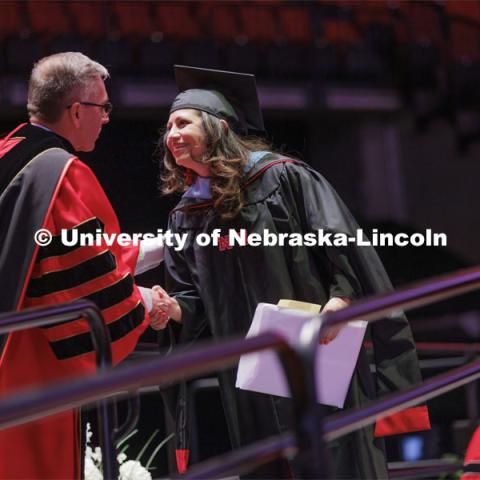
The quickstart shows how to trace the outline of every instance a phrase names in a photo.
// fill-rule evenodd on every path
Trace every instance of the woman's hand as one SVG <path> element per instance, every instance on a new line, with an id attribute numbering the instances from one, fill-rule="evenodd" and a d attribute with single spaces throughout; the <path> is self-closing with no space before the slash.
<path id="1" fill-rule="evenodd" d="M 170 318 L 171 318 L 180 323 L 182 315 L 181 309 L 176 299 L 169 296 L 163 288 L 157 285 L 152 287 L 152 293 L 153 305 L 150 313 L 151 323 L 151 327 L 156 330 L 160 330 L 165 328 Z"/>
<path id="2" fill-rule="evenodd" d="M 337 311 L 350 305 L 351 301 L 349 298 L 343 297 L 332 297 L 326 304 L 323 309 L 321 313 L 325 313 Z M 329 327 L 324 331 L 320 339 L 320 344 L 327 344 L 334 340 L 343 327 L 343 325 Z"/>

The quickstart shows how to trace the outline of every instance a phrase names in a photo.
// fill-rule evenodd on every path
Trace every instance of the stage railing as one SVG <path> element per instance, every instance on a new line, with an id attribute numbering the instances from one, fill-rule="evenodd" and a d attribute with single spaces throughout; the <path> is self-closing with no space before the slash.
<path id="1" fill-rule="evenodd" d="M 422 384 L 411 388 L 404 392 L 395 393 L 373 402 L 361 408 L 329 416 L 324 420 L 322 428 L 324 441 L 329 441 L 359 428 L 375 422 L 376 419 L 398 411 L 455 389 L 472 381 L 480 379 L 480 360 L 479 360 L 446 373 L 433 377 Z M 223 455 L 207 461 L 198 466 L 194 466 L 180 478 L 196 479 L 217 478 L 234 474 L 241 461 L 246 462 L 244 452 L 230 452 Z M 295 447 L 295 440 L 292 434 L 287 433 L 278 438 L 274 437 L 254 443 L 248 447 L 250 451 L 260 451 L 262 455 L 283 449 L 288 450 Z"/>
<path id="2" fill-rule="evenodd" d="M 182 378 L 194 376 L 211 371 L 220 365 L 225 366 L 234 364 L 242 354 L 267 348 L 277 347 L 284 354 L 279 356 L 285 366 L 293 397 L 296 402 L 296 438 L 290 433 L 253 444 L 245 449 L 227 454 L 190 469 L 183 478 L 214 478 L 234 472 L 240 473 L 253 466 L 295 448 L 300 455 L 300 464 L 308 463 L 301 474 L 306 478 L 329 478 L 323 438 L 332 439 L 371 423 L 377 419 L 444 393 L 479 378 L 480 374 L 480 361 L 476 361 L 449 372 L 430 379 L 422 384 L 378 400 L 364 407 L 327 418 L 323 424 L 315 404 L 314 375 L 312 358 L 322 330 L 328 326 L 340 324 L 356 319 L 375 321 L 396 310 L 406 310 L 438 301 L 480 288 L 480 268 L 474 268 L 415 284 L 411 287 L 358 302 L 343 310 L 327 314 L 311 321 L 304 328 L 301 335 L 302 344 L 299 350 L 301 361 L 277 335 L 269 334 L 242 340 L 232 340 L 206 347 L 193 349 L 187 353 L 177 353 L 162 359 L 117 369 L 110 372 L 101 372 L 95 377 L 54 386 L 47 390 L 37 390 L 0 400 L 0 426 L 25 423 L 25 415 L 30 419 L 90 402 L 124 390 L 136 389 L 143 385 L 155 383 L 165 385 Z M 294 368 L 302 374 L 292 375 Z"/>
<path id="3" fill-rule="evenodd" d="M 341 325 L 353 320 L 361 319 L 372 323 L 387 316 L 393 311 L 408 310 L 459 295 L 480 288 L 480 268 L 475 267 L 414 284 L 386 294 L 379 295 L 354 303 L 350 307 L 314 318 L 301 330 L 300 339 L 302 357 L 308 359 L 305 363 L 310 376 L 310 382 L 315 383 L 314 360 L 317 346 L 323 330 L 334 325 Z M 423 384 L 395 394 L 385 396 L 360 409 L 335 415 L 334 429 L 325 435 L 328 440 L 336 438 L 398 411 L 441 394 L 477 379 L 480 371 L 480 362 L 473 362 L 452 371 L 427 380 Z M 451 375 L 458 384 L 450 388 L 446 389 L 450 384 Z"/>
<path id="4" fill-rule="evenodd" d="M 425 460 L 405 462 L 394 462 L 389 464 L 389 479 L 416 479 L 426 477 L 430 479 L 437 476 L 441 476 L 438 478 L 445 478 L 445 474 L 452 474 L 463 470 L 463 464 L 457 461 L 440 459 L 436 460 Z M 456 478 L 456 476 L 452 476 L 452 478 Z"/>
<path id="5" fill-rule="evenodd" d="M 295 433 L 292 437 L 302 461 L 302 478 L 320 478 L 316 473 L 324 471 L 322 478 L 327 475 L 326 465 L 322 464 L 324 443 L 311 426 L 321 424 L 315 396 L 305 380 L 303 365 L 298 355 L 280 335 L 269 333 L 263 335 L 247 339 L 242 338 L 226 341 L 213 346 L 209 344 L 191 349 L 187 352 L 177 352 L 167 357 L 140 362 L 108 371 L 103 371 L 92 377 L 73 379 L 44 388 L 16 394 L 0 400 L 0 428 L 5 428 L 25 423 L 30 420 L 84 405 L 111 395 L 121 395 L 146 385 L 168 386 L 180 379 L 207 373 L 236 364 L 242 354 L 273 348 L 278 354 L 285 371 L 294 402 Z M 109 473 L 104 468 L 104 478 L 116 478 Z M 283 448 L 278 446 L 277 456 L 283 452 Z M 312 453 L 320 451 L 321 455 L 315 458 Z M 116 462 L 114 453 L 109 461 Z M 113 452 L 112 447 L 107 452 Z"/>
<path id="6" fill-rule="evenodd" d="M 95 303 L 85 300 L 80 300 L 75 302 L 58 305 L 54 307 L 26 309 L 15 313 L 0 313 L 0 335 L 11 333 L 26 329 L 44 327 L 58 323 L 78 320 L 84 318 L 88 323 L 91 333 L 92 342 L 96 356 L 96 366 L 98 371 L 104 371 L 110 368 L 112 364 L 112 355 L 109 335 L 101 313 Z M 116 418 L 113 405 L 105 399 L 98 399 L 98 416 L 100 443 L 105 456 L 104 472 L 108 473 L 109 477 L 115 478 L 119 475 L 116 460 L 112 462 L 111 458 L 115 458 L 115 452 L 111 436 L 115 432 Z M 130 408 L 129 412 L 131 412 L 129 420 L 133 423 L 134 412 Z M 24 413 L 26 419 L 33 418 L 29 416 L 29 411 Z M 126 430 L 129 425 L 125 425 L 122 430 Z"/>

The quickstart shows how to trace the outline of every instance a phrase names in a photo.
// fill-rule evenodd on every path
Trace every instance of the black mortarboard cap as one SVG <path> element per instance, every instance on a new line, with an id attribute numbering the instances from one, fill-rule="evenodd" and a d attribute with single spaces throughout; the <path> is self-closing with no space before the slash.
<path id="1" fill-rule="evenodd" d="M 256 86 L 255 75 L 248 74 L 178 65 L 174 65 L 176 82 L 180 92 L 173 102 L 170 112 L 185 108 L 191 108 L 207 112 L 219 118 L 225 119 L 234 131 L 241 134 L 246 134 L 250 132 L 264 132 L 264 127 L 262 113 L 260 109 Z"/>

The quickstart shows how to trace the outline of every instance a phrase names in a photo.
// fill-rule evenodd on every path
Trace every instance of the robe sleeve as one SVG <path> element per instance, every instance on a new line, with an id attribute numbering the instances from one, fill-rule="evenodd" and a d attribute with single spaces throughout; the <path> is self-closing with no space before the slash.
<path id="1" fill-rule="evenodd" d="M 375 379 L 377 396 L 383 395 L 410 387 L 422 381 L 418 363 L 418 359 L 410 326 L 403 312 L 393 312 L 388 318 L 377 321 L 371 325 L 376 371 Z M 305 231 L 323 230 L 327 233 L 341 233 L 354 237 L 359 226 L 335 191 L 321 175 L 303 165 L 285 164 L 285 178 L 290 188 L 289 193 L 295 200 L 298 215 Z M 331 272 L 330 283 L 330 296 L 346 296 L 352 298 L 392 291 L 391 283 L 377 254 L 372 246 L 359 246 L 349 243 L 345 246 L 327 246 L 323 249 L 330 263 Z M 430 429 L 428 410 L 425 405 L 407 409 L 376 422 L 375 436 L 381 436 Z"/>
<path id="2" fill-rule="evenodd" d="M 301 166 L 285 164 L 285 181 L 289 183 L 285 191 L 292 197 L 297 217 L 300 221 L 304 233 L 317 232 L 319 229 L 329 233 L 346 232 L 341 223 L 343 213 L 339 199 L 328 184 L 320 175 L 316 176 L 310 171 Z M 345 297 L 353 300 L 362 295 L 362 288 L 346 253 L 337 247 L 327 245 L 323 248 L 315 248 L 314 253 L 318 261 L 327 266 L 328 272 L 327 285 L 331 297 Z M 337 223 L 329 224 L 329 218 L 338 219 Z"/>
<path id="3" fill-rule="evenodd" d="M 184 343 L 188 343 L 193 341 L 200 337 L 207 327 L 207 321 L 204 306 L 194 282 L 186 260 L 183 251 L 176 251 L 173 247 L 165 248 L 166 283 L 166 289 L 170 295 L 174 296 L 179 303 L 182 313 L 182 319 L 181 328 L 173 325 L 173 330 L 178 341 Z M 175 227 L 172 223 L 169 227 L 172 232 L 175 232 Z"/>
<path id="4" fill-rule="evenodd" d="M 38 250 L 32 274 L 29 280 L 23 308 L 50 305 L 81 299 L 91 300 L 100 308 L 111 338 L 113 362 L 117 363 L 133 350 L 139 337 L 148 324 L 148 316 L 140 294 L 133 280 L 133 273 L 137 263 L 138 245 L 123 246 L 116 242 L 111 245 L 105 241 L 82 246 L 79 242 L 73 242 L 75 232 L 95 235 L 120 233 L 118 221 L 109 201 L 91 170 L 79 160 L 74 160 L 63 179 L 44 226 L 53 234 L 52 243 Z M 57 358 L 65 363 L 72 362 L 76 371 L 80 369 L 91 370 L 95 364 L 95 355 L 89 327 L 85 319 L 80 319 L 41 328 Z M 62 230 L 65 236 L 62 240 Z"/>

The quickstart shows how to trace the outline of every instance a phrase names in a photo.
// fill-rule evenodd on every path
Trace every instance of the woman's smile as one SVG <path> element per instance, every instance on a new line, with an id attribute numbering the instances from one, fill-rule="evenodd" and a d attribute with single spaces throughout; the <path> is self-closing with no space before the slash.
<path id="1" fill-rule="evenodd" d="M 203 161 L 206 150 L 206 140 L 200 113 L 196 110 L 192 109 L 182 109 L 171 113 L 167 126 L 166 140 L 166 144 L 177 164 L 189 169 L 202 176 L 208 176 L 208 166 Z"/>
<path id="2" fill-rule="evenodd" d="M 176 156 L 179 154 L 183 154 L 188 148 L 188 144 L 186 143 L 176 143 L 172 145 L 171 149 L 174 156 Z"/>

